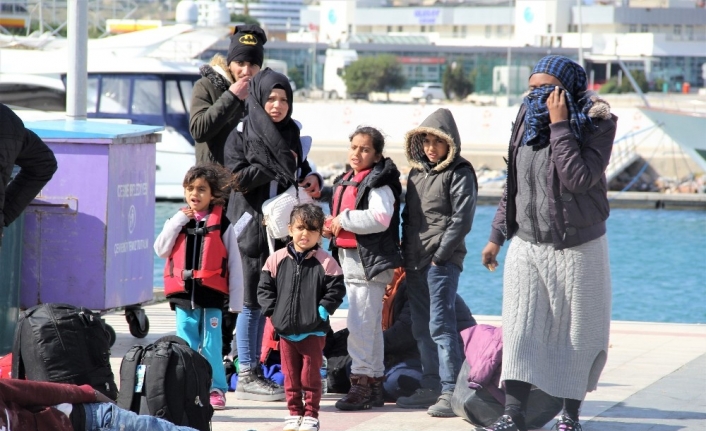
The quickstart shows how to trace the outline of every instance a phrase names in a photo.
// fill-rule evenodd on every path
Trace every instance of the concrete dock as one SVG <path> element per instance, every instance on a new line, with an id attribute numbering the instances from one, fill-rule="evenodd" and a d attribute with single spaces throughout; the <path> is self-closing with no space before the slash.
<path id="1" fill-rule="evenodd" d="M 614 321 L 611 326 L 610 345 L 607 364 L 600 379 L 598 390 L 588 394 L 581 411 L 581 419 L 584 431 L 706 431 L 706 325 L 633 322 Z M 472 430 L 474 426 L 459 418 L 434 418 L 427 415 L 425 410 L 403 410 L 390 403 L 381 408 L 356 412 L 342 412 L 335 409 L 334 404 L 341 394 L 326 394 L 322 399 L 320 417 L 322 431 L 438 431 Z M 234 393 L 227 393 L 227 410 L 215 412 L 212 423 L 213 431 L 270 431 L 281 430 L 283 417 L 288 414 L 284 402 L 260 402 L 236 400 Z M 150 322 L 150 331 L 145 339 L 137 339 L 131 336 L 123 314 L 119 312 L 106 314 L 105 319 L 116 330 L 117 340 L 112 350 L 111 361 L 114 373 L 118 381 L 121 358 L 133 344 L 149 344 L 158 338 L 175 333 L 175 318 L 167 303 L 158 302 L 144 307 Z M 339 310 L 331 319 L 334 329 L 345 327 L 346 310 Z M 500 325 L 500 318 L 496 316 L 475 316 L 479 323 Z M 550 422 L 544 429 L 549 430 L 554 422 Z"/>

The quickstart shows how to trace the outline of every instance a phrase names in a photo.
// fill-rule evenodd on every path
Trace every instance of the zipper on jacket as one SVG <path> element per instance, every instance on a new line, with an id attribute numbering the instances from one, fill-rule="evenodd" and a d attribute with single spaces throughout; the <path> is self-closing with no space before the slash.
<path id="1" fill-rule="evenodd" d="M 533 152 L 532 159 L 529 170 L 530 174 L 530 221 L 533 237 L 536 244 L 540 243 L 538 231 L 538 222 L 536 201 L 537 195 L 536 182 L 534 172 L 534 166 L 536 158 L 536 152 Z"/>
<path id="2" fill-rule="evenodd" d="M 292 297 L 290 303 L 290 315 L 292 319 L 292 326 L 294 334 L 299 334 L 299 328 L 300 324 L 296 310 L 299 302 L 296 298 L 299 298 L 300 285 L 301 273 L 301 263 L 296 262 L 296 269 L 294 279 L 294 288 L 292 293 Z M 292 259 L 296 261 L 296 259 Z"/>

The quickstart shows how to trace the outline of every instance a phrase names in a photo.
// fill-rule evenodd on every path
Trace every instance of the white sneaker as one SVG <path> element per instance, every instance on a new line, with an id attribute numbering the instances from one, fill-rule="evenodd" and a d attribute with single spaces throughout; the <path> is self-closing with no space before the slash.
<path id="1" fill-rule="evenodd" d="M 286 415 L 284 424 L 283 431 L 299 431 L 300 429 L 300 425 L 302 421 L 302 416 L 287 416 Z"/>
<path id="2" fill-rule="evenodd" d="M 310 416 L 304 416 L 299 426 L 299 431 L 319 431 L 319 420 Z"/>

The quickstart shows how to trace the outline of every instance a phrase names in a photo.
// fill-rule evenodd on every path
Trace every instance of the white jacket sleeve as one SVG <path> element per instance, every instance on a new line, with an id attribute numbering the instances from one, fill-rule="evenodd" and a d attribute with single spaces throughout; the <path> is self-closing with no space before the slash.
<path id="1" fill-rule="evenodd" d="M 229 290 L 229 311 L 236 313 L 242 312 L 244 299 L 244 289 L 243 274 L 241 256 L 237 240 L 237 236 L 231 223 L 222 237 L 223 242 L 228 252 L 228 264 L 229 278 L 228 282 Z"/>
<path id="2" fill-rule="evenodd" d="M 371 234 L 383 232 L 389 227 L 393 215 L 394 207 L 394 194 L 389 186 L 383 186 L 383 187 L 372 189 L 368 198 L 368 209 L 364 210 L 344 210 L 339 216 L 340 223 L 343 229 L 356 234 Z"/>
<path id="3" fill-rule="evenodd" d="M 157 255 L 161 258 L 167 258 L 171 253 L 177 238 L 183 227 L 190 221 L 189 217 L 181 211 L 178 211 L 174 216 L 166 221 L 162 231 L 155 240 L 154 245 L 154 249 Z"/>

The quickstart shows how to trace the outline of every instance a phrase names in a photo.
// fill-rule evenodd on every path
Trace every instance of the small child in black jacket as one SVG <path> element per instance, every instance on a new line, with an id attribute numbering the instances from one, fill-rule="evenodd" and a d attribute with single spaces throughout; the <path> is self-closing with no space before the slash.
<path id="1" fill-rule="evenodd" d="M 321 208 L 313 203 L 295 206 L 290 217 L 289 232 L 293 241 L 269 257 L 264 266 L 258 288 L 258 299 L 265 316 L 270 316 L 275 330 L 280 337 L 280 352 L 283 372 L 285 376 L 285 392 L 289 414 L 285 419 L 283 431 L 319 431 L 318 413 L 322 390 L 320 371 L 323 360 L 322 352 L 325 344 L 325 336 L 330 328 L 329 317 L 341 304 L 345 293 L 342 270 L 333 257 L 319 246 L 325 218 Z M 301 398 L 304 391 L 305 405 Z"/>

